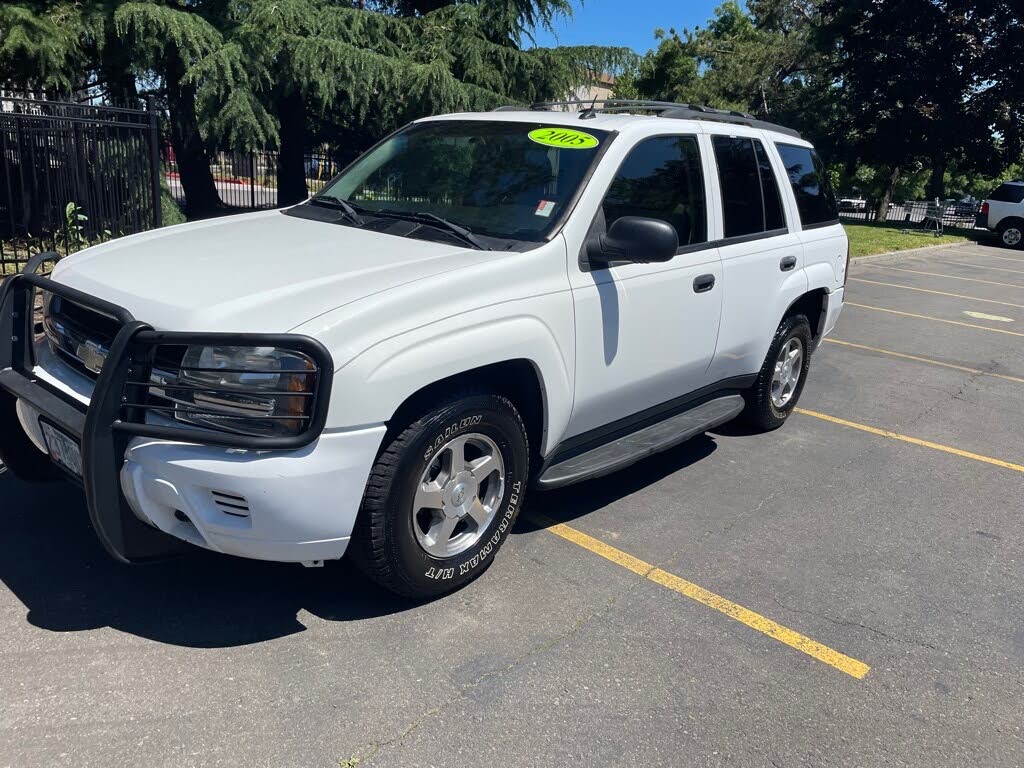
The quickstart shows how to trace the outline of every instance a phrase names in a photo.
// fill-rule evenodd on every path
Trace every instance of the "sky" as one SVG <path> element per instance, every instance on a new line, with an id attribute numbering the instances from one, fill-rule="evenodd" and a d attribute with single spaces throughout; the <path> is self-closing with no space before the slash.
<path id="1" fill-rule="evenodd" d="M 630 47 L 641 54 L 655 46 L 654 31 L 657 27 L 683 29 L 705 24 L 722 0 L 588 0 L 581 6 L 578 0 L 573 0 L 576 7 L 573 19 L 556 22 L 555 35 L 543 30 L 535 34 L 538 45 L 543 46 L 587 44 Z"/>

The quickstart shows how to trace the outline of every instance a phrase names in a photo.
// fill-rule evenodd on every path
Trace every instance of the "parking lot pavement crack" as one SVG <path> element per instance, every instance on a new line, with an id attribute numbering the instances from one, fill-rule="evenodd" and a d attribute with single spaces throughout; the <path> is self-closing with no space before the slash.
<path id="1" fill-rule="evenodd" d="M 822 619 L 834 625 L 862 629 L 882 638 L 898 643 L 912 645 L 941 653 L 945 652 L 941 648 L 918 639 L 897 637 L 879 629 L 857 621 L 836 618 L 816 611 L 798 608 L 787 604 L 773 597 L 772 599 L 778 606 L 787 611 L 800 614 L 807 615 Z"/>
<path id="2" fill-rule="evenodd" d="M 623 599 L 647 582 L 646 577 L 638 575 L 625 587 L 607 599 L 601 607 L 579 618 L 565 631 L 527 650 L 502 667 L 484 673 L 457 689 L 456 693 L 440 704 L 422 713 L 403 729 L 392 737 L 366 745 L 350 757 L 338 759 L 337 765 L 341 768 L 353 768 L 366 765 L 387 748 L 398 746 L 405 739 L 416 732 L 430 720 L 441 715 L 453 705 L 460 701 L 472 690 L 489 681 L 508 674 L 527 661 L 535 659 L 555 650 L 574 638 L 587 626 L 603 618 Z"/>

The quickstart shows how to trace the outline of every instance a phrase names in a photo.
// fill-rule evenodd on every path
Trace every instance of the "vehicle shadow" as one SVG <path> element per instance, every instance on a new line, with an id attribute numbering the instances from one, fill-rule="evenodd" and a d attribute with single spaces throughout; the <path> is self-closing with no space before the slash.
<path id="1" fill-rule="evenodd" d="M 81 491 L 67 483 L 25 484 L 6 472 L 0 474 L 0 524 L 5 528 L 0 540 L 0 579 L 27 608 L 27 620 L 36 627 L 60 633 L 107 627 L 170 644 L 192 647 L 227 647 L 256 643 L 305 631 L 298 615 L 301 609 L 327 620 L 348 621 L 388 615 L 415 606 L 377 587 L 344 561 L 327 564 L 324 569 L 306 569 L 294 564 L 269 563 L 219 555 L 197 549 L 165 562 L 130 566 L 117 563 L 103 551 L 89 523 Z"/>
<path id="2" fill-rule="evenodd" d="M 183 556 L 160 563 L 130 566 L 115 563 L 102 549 L 90 525 L 81 491 L 67 483 L 26 484 L 4 471 L 0 475 L 0 579 L 26 608 L 28 623 L 52 632 L 73 632 L 107 627 L 163 643 L 196 648 L 234 647 L 263 642 L 305 631 L 300 614 L 303 610 L 325 620 L 346 622 L 389 615 L 416 608 L 419 603 L 397 598 L 369 581 L 346 561 L 329 563 L 322 569 L 306 569 L 294 564 L 269 563 L 219 555 L 196 549 Z M 704 435 L 674 449 L 641 462 L 624 472 L 565 489 L 531 494 L 514 533 L 538 530 L 537 516 L 566 523 L 627 496 L 708 456 L 715 448 L 714 440 Z"/>
<path id="3" fill-rule="evenodd" d="M 524 512 L 514 531 L 515 534 L 534 531 L 544 527 L 540 522 L 544 518 L 560 523 L 568 523 L 625 498 L 671 475 L 698 463 L 713 453 L 718 445 L 709 434 L 702 434 L 667 451 L 659 453 L 638 462 L 621 471 L 561 489 L 533 493 L 528 498 Z"/>

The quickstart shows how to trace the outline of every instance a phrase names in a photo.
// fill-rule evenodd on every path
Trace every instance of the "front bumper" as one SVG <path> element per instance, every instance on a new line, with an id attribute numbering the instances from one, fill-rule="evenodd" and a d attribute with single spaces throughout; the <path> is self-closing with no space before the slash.
<path id="1" fill-rule="evenodd" d="M 323 433 L 333 367 L 328 353 L 307 337 L 160 333 L 133 319 L 127 311 L 35 274 L 9 277 L 0 288 L 0 454 L 17 474 L 16 453 L 40 447 L 39 418 L 43 418 L 80 442 L 84 491 L 90 519 L 104 548 L 119 561 L 133 562 L 164 557 L 180 549 L 183 541 L 221 552 L 263 559 L 306 562 L 340 557 L 345 550 L 369 471 L 384 433 L 384 426 L 342 433 Z M 132 382 L 148 382 L 156 346 L 191 344 L 298 344 L 317 361 L 318 388 L 308 425 L 302 435 L 286 437 L 253 437 L 152 421 L 133 403 L 145 401 L 145 391 Z M 113 317 L 122 323 L 87 403 L 52 385 L 33 365 L 33 340 L 36 332 L 33 302 L 38 288 Z"/>

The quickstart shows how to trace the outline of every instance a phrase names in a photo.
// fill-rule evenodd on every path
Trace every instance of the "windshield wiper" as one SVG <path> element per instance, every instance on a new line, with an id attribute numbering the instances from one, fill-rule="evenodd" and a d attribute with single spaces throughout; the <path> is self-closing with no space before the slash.
<path id="1" fill-rule="evenodd" d="M 362 226 L 366 223 L 355 207 L 346 200 L 329 196 L 315 196 L 310 199 L 310 204 L 337 209 L 345 213 L 350 220 L 358 226 Z"/>
<path id="2" fill-rule="evenodd" d="M 370 211 L 371 215 L 376 215 L 412 221 L 426 224 L 448 231 L 479 250 L 491 250 L 491 248 L 467 228 L 432 213 L 422 212 L 409 212 L 390 209 L 384 209 L 375 211 Z"/>

